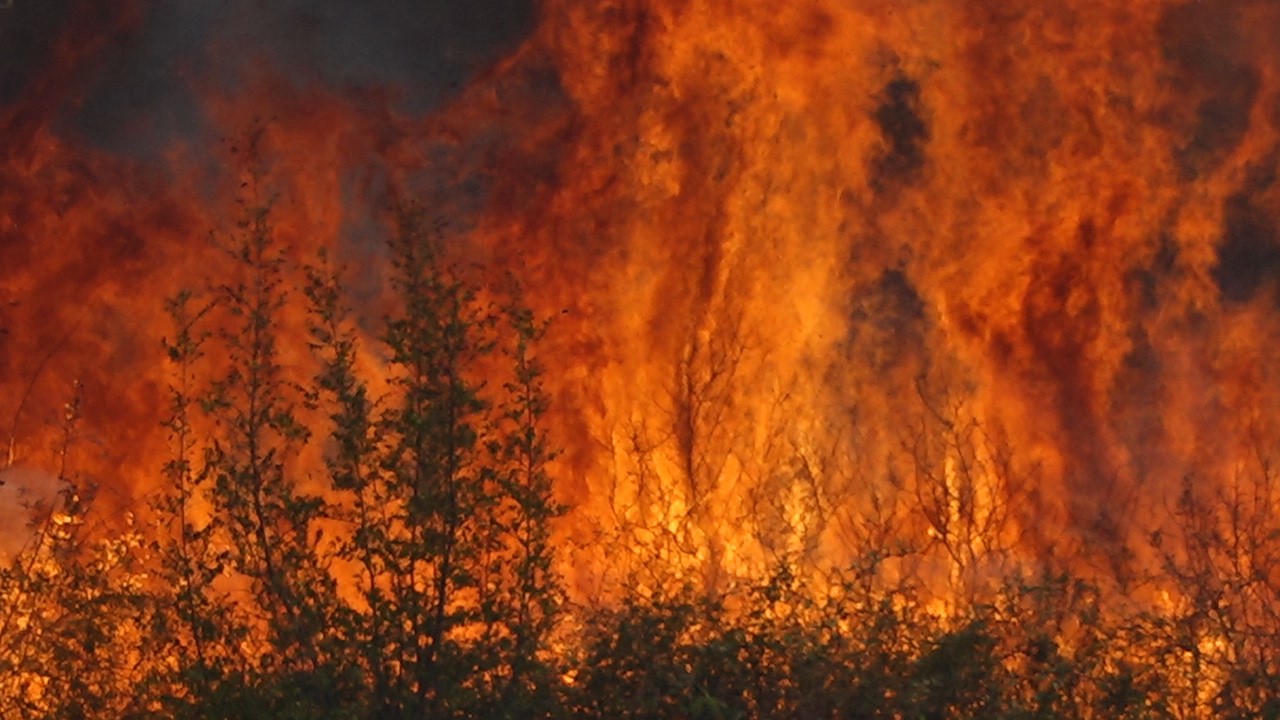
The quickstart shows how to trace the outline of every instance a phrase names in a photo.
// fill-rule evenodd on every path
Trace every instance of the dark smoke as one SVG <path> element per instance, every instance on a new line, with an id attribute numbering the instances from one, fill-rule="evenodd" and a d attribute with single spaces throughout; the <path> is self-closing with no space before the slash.
<path id="1" fill-rule="evenodd" d="M 210 131 L 195 92 L 207 87 L 233 95 L 251 69 L 266 68 L 300 86 L 317 85 L 341 93 L 358 93 L 373 89 L 391 88 L 400 100 L 398 110 L 418 115 L 430 112 L 461 89 L 472 76 L 513 47 L 532 29 L 535 18 L 532 0 L 440 0 L 428 3 L 394 0 L 372 3 L 301 0 L 263 2 L 256 0 L 164 0 L 144 5 L 126 29 L 117 29 L 81 67 L 78 92 L 69 92 L 59 120 L 103 149 L 152 156 L 179 139 L 202 141 L 201 135 Z M 91 16 L 119 3 L 78 3 L 67 0 L 14 0 L 12 7 L 0 10 L 0 104 L 14 104 L 48 66 L 58 38 L 75 24 L 101 23 Z"/>
<path id="2" fill-rule="evenodd" d="M 0 98 L 0 106 L 15 103 L 38 70 L 48 65 L 59 30 L 65 25 L 72 0 L 51 0 L 47 2 L 13 2 L 0 11 Z"/>

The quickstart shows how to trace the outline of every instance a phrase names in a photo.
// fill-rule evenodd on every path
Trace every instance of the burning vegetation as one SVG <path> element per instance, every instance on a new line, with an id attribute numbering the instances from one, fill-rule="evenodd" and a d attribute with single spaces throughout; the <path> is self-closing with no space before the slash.
<path id="1" fill-rule="evenodd" d="M 91 3 L 13 1 L 0 18 L 0 500 L 8 519 L 0 546 L 0 717 L 886 717 L 1280 718 L 1280 373 L 1272 354 L 1280 339 L 1280 6 L 1270 0 L 834 1 L 581 0 L 362 8 L 340 4 Z"/>

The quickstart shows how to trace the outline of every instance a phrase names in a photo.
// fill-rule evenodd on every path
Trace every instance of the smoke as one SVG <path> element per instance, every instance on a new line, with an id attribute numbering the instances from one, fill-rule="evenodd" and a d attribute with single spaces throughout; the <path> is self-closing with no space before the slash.
<path id="1" fill-rule="evenodd" d="M 23 550 L 30 534 L 21 530 L 24 521 L 38 521 L 42 516 L 34 511 L 38 508 L 47 511 L 52 507 L 62 486 L 56 477 L 40 470 L 15 466 L 0 467 L 0 512 L 7 520 L 5 531 L 0 534 L 0 558 L 7 560 Z"/>
<path id="2" fill-rule="evenodd" d="M 54 0 L 50 2 L 14 3 L 3 9 L 4 15 L 0 16 L 0 46 L 6 49 L 0 60 L 0 104 L 7 105 L 17 101 L 33 76 L 50 64 L 55 40 L 71 4 L 71 0 Z"/>
<path id="3" fill-rule="evenodd" d="M 363 90 L 390 88 L 399 96 L 398 109 L 418 115 L 432 111 L 459 90 L 474 73 L 511 48 L 532 27 L 532 8 L 526 0 L 487 0 L 483 2 L 418 3 L 401 0 L 371 5 L 337 1 L 264 3 L 250 0 L 216 3 L 185 1 L 149 3 L 137 30 L 100 58 L 100 75 L 77 113 L 78 125 L 100 147 L 132 151 L 142 144 L 162 152 L 172 141 L 226 130 L 210 126 L 194 90 L 211 86 L 227 96 L 245 91 L 246 80 L 259 76 L 264 68 L 296 86 L 316 85 L 336 94 L 356 96 Z M 269 117 L 270 107 L 259 110 Z"/>

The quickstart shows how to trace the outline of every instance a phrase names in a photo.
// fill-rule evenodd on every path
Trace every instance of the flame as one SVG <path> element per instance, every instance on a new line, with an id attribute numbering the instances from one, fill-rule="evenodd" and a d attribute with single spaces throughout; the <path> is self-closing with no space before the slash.
<path id="1" fill-rule="evenodd" d="M 1261 424 L 1271 389 L 1264 348 L 1273 322 L 1268 267 L 1275 230 L 1276 56 L 1260 28 L 1276 28 L 1275 9 L 1263 3 L 1068 3 L 1050 7 L 964 3 L 792 3 L 785 12 L 751 3 L 553 4 L 524 57 L 550 57 L 571 110 L 559 145 L 545 149 L 546 132 L 498 174 L 527 196 L 505 200 L 477 235 L 519 258 L 535 287 L 559 287 L 549 306 L 569 308 L 551 356 L 569 365 L 554 376 L 583 379 L 560 388 L 576 507 L 612 522 L 624 497 L 621 525 L 656 511 L 695 544 L 698 562 L 732 572 L 764 561 L 792 540 L 829 560 L 849 557 L 831 517 L 862 517 L 872 489 L 942 493 L 925 534 L 936 540 L 965 503 L 974 523 L 1007 502 L 1008 526 L 995 534 L 1034 553 L 1114 566 L 1110 551 L 1137 539 L 1132 531 L 1158 519 L 1186 474 L 1217 482 L 1246 450 L 1244 422 Z M 542 184 L 519 171 L 551 153 L 557 170 Z M 973 496 L 956 491 L 955 467 L 966 461 Z"/>
<path id="2" fill-rule="evenodd" d="M 381 303 L 378 208 L 387 196 L 425 196 L 451 224 L 457 256 L 517 274 L 538 312 L 555 320 L 542 351 L 555 401 L 558 492 L 573 509 L 560 532 L 566 569 L 583 595 L 602 591 L 643 570 L 654 584 L 685 577 L 713 588 L 789 556 L 825 568 L 850 563 L 885 526 L 930 551 L 947 582 L 973 581 L 1009 562 L 1059 562 L 1122 574 L 1158 560 L 1141 538 L 1168 522 L 1185 477 L 1210 490 L 1268 469 L 1276 442 L 1275 269 L 1280 266 L 1280 52 L 1272 40 L 1280 10 L 1264 0 L 1017 3 L 804 0 L 787 4 L 693 0 L 546 1 L 530 36 L 431 114 L 405 111 L 399 87 L 344 89 L 290 76 L 264 58 L 246 64 L 233 93 L 216 76 L 188 82 L 209 124 L 229 138 L 258 123 L 263 178 L 235 177 L 276 191 L 278 234 L 300 259 L 327 245 L 357 267 L 356 294 L 374 316 Z M 101 149 L 55 122 L 84 86 L 79 74 L 120 35 L 143 31 L 143 9 L 73 22 L 43 68 L 0 116 L 7 142 L 0 159 L 0 420 L 9 420 L 10 463 L 49 464 L 55 453 L 58 404 L 75 378 L 84 382 L 85 470 L 114 487 L 123 506 L 152 482 L 164 448 L 154 429 L 165 380 L 158 349 L 164 295 L 208 280 L 215 254 L 203 239 L 233 207 L 222 148 L 179 138 L 156 161 Z"/>

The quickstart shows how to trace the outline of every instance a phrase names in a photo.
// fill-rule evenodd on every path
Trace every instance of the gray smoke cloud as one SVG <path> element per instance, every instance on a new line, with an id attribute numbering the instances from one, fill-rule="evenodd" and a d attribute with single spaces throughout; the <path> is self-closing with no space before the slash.
<path id="1" fill-rule="evenodd" d="M 234 93 L 249 67 L 265 63 L 273 72 L 300 84 L 315 83 L 339 92 L 356 92 L 373 88 L 397 89 L 403 111 L 418 114 L 429 112 L 467 83 L 467 79 L 515 45 L 534 26 L 533 0 L 381 0 L 375 4 L 334 0 L 159 0 L 141 5 L 124 29 L 114 29 L 92 58 L 85 59 L 57 121 L 106 150 L 146 154 L 164 148 L 169 140 L 198 138 L 207 130 L 192 90 L 194 82 Z M 71 0 L 12 0 L 0 10 L 0 105 L 16 102 L 47 64 L 56 41 L 68 27 L 98 22 L 88 15 L 102 14 L 104 26 L 111 11 Z"/>

